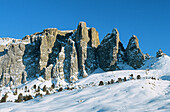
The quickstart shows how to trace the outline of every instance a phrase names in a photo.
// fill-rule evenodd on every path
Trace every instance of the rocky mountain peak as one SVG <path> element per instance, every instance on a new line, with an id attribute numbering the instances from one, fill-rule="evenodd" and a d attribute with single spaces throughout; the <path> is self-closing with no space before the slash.
<path id="1" fill-rule="evenodd" d="M 139 43 L 138 38 L 134 35 L 133 34 L 129 41 L 128 45 L 126 49 L 127 60 L 129 65 L 136 69 L 136 68 L 140 68 L 142 66 L 143 62 L 144 59 L 145 61 L 145 55 L 144 55 L 139 47 Z"/>
<path id="2" fill-rule="evenodd" d="M 107 34 L 103 39 L 100 45 L 99 40 L 99 35 L 95 28 L 88 28 L 85 22 L 80 22 L 75 30 L 71 30 L 61 31 L 56 28 L 49 28 L 45 29 L 41 32 L 37 32 L 31 35 L 25 36 L 22 40 L 12 39 L 0 39 L 0 83 L 4 86 L 10 83 L 11 84 L 18 85 L 24 83 L 28 80 L 36 77 L 37 76 L 43 76 L 45 80 L 54 80 L 58 82 L 56 84 L 62 85 L 62 82 L 66 81 L 69 82 L 73 82 L 77 81 L 81 77 L 86 77 L 90 74 L 94 72 L 95 69 L 99 67 L 105 71 L 110 71 L 123 69 L 122 65 L 123 66 L 132 68 L 136 69 L 141 67 L 145 58 L 151 57 L 143 54 L 139 46 L 139 42 L 138 38 L 134 35 L 130 38 L 128 45 L 125 50 L 120 40 L 119 35 L 119 31 L 115 28 L 113 28 L 112 32 Z M 161 49 L 157 53 L 157 57 L 164 55 Z"/>
<path id="3" fill-rule="evenodd" d="M 156 56 L 157 58 L 162 56 L 167 54 L 163 53 L 163 52 L 160 48 L 156 54 Z"/>
<path id="4" fill-rule="evenodd" d="M 117 68 L 116 64 L 117 65 L 118 58 L 117 60 L 118 56 L 119 53 L 120 55 L 121 51 L 123 54 L 124 50 L 123 52 L 122 49 L 123 47 L 120 41 L 119 37 L 119 33 L 117 29 L 115 27 L 112 31 L 112 33 L 108 33 L 104 38 L 101 43 L 98 47 L 98 49 L 97 54 L 98 52 L 99 66 L 105 71 L 116 70 Z"/>
<path id="5" fill-rule="evenodd" d="M 86 28 L 86 22 L 81 21 L 80 23 L 79 21 L 78 28 L 78 29 L 81 28 Z"/>
<path id="6" fill-rule="evenodd" d="M 129 41 L 127 48 L 134 48 L 132 47 L 136 48 L 139 48 L 139 41 L 137 37 L 138 36 L 133 35 L 132 36 Z"/>
<path id="7" fill-rule="evenodd" d="M 118 28 L 113 28 L 112 33 L 113 34 L 119 37 L 119 33 L 117 29 Z"/>

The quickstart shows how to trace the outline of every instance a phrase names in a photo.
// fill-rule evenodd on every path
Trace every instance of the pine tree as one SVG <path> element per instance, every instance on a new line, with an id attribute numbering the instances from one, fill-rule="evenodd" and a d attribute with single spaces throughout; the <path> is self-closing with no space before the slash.
<path id="1" fill-rule="evenodd" d="M 16 87 L 14 94 L 13 92 L 13 95 L 17 95 L 18 92 Z"/>
<path id="2" fill-rule="evenodd" d="M 25 90 L 27 91 L 27 86 L 25 86 Z"/>
<path id="3" fill-rule="evenodd" d="M 1 102 L 6 102 L 8 97 L 7 92 L 4 96 L 3 98 L 2 96 Z"/>
<path id="4" fill-rule="evenodd" d="M 40 86 L 38 86 L 37 92 L 40 92 Z"/>
<path id="5" fill-rule="evenodd" d="M 44 92 L 47 90 L 46 85 L 44 85 L 43 89 L 43 93 Z"/>
<path id="6" fill-rule="evenodd" d="M 23 96 L 21 92 L 18 96 L 18 98 L 16 102 L 22 102 L 23 100 Z"/>
<path id="7" fill-rule="evenodd" d="M 113 78 L 112 80 L 111 78 L 111 84 L 115 83 L 114 82 Z"/>
<path id="8" fill-rule="evenodd" d="M 127 81 L 126 77 L 124 77 L 124 81 Z"/>
<path id="9" fill-rule="evenodd" d="M 53 83 L 51 86 L 52 90 L 53 89 L 55 88 L 55 84 Z"/>
<path id="10" fill-rule="evenodd" d="M 122 80 L 121 78 L 118 78 L 118 81 L 119 83 L 123 81 Z"/>
<path id="11" fill-rule="evenodd" d="M 36 89 L 36 85 L 34 85 L 33 88 Z"/>
<path id="12" fill-rule="evenodd" d="M 58 92 L 62 91 L 63 90 L 62 86 L 61 88 L 59 88 Z"/>
<path id="13" fill-rule="evenodd" d="M 46 95 L 50 95 L 49 91 L 47 89 L 46 91 Z"/>
<path id="14" fill-rule="evenodd" d="M 101 86 L 105 84 L 103 83 L 105 82 L 101 81 L 99 82 L 99 86 Z"/>
<path id="15" fill-rule="evenodd" d="M 137 79 L 141 79 L 141 76 L 139 75 L 137 75 Z"/>

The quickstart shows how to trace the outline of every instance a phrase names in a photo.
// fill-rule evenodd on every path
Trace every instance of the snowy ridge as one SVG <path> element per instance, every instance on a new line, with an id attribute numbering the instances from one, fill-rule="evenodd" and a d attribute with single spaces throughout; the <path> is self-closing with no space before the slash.
<path id="1" fill-rule="evenodd" d="M 95 72 L 87 77 L 79 80 L 73 86 L 77 89 L 69 90 L 64 90 L 61 92 L 57 92 L 50 95 L 46 95 L 41 91 L 45 96 L 36 98 L 22 103 L 1 103 L 0 105 L 1 111 L 5 112 L 14 111 L 12 112 L 29 111 L 61 111 L 72 111 L 76 112 L 80 111 L 84 112 L 85 111 L 95 112 L 100 111 L 104 112 L 107 111 L 126 111 L 130 112 L 147 111 L 161 111 L 166 112 L 170 111 L 170 78 L 169 80 L 170 74 L 169 75 L 170 56 L 163 56 L 157 60 L 155 59 L 151 59 L 144 63 L 148 65 L 146 65 L 140 70 L 124 70 L 104 72 L 103 70 L 99 68 L 95 70 Z M 29 89 L 35 84 L 41 88 L 46 84 L 49 88 L 53 81 L 45 81 L 41 76 L 39 78 L 26 83 Z M 116 82 L 120 78 L 124 78 L 125 76 L 127 80 L 120 83 L 114 83 L 109 85 L 106 83 L 112 79 Z M 104 82 L 104 86 L 98 86 L 100 80 Z M 9 87 L 5 89 L 3 89 L 1 93 L 9 91 Z M 133 74 L 134 80 L 130 80 L 130 74 Z M 15 99 L 16 97 L 12 97 L 9 92 L 9 99 Z M 141 79 L 136 80 L 137 75 L 141 75 Z M 17 87 L 20 88 L 25 88 L 25 84 Z M 155 77 L 156 79 L 151 79 L 148 77 Z M 80 86 L 81 84 L 81 88 L 77 88 Z M 26 95 L 27 93 L 22 92 Z M 149 66 L 149 71 L 148 69 Z"/>
<path id="2" fill-rule="evenodd" d="M 170 100 L 170 94 L 169 81 L 160 80 L 142 79 L 140 80 L 133 80 L 125 82 L 112 84 L 112 85 L 101 86 L 89 87 L 82 89 L 77 89 L 70 91 L 65 91 L 57 93 L 47 96 L 45 96 L 42 98 L 39 97 L 29 101 L 21 103 L 6 103 L 0 104 L 1 110 L 6 112 L 11 111 L 15 112 L 26 111 L 51 111 L 72 111 L 76 112 L 81 111 L 88 111 L 92 112 L 103 111 L 126 111 L 130 112 L 143 111 L 166 111 L 166 112 L 170 110 L 169 106 Z M 87 80 L 89 81 L 88 79 L 83 79 L 79 82 L 83 84 L 88 83 Z M 95 74 L 94 74 L 90 76 L 92 80 L 89 80 L 92 81 L 96 79 L 96 78 Z M 105 77 L 103 72 L 103 74 L 98 73 L 100 74 L 96 75 L 100 77 Z M 111 73 L 104 73 L 108 76 L 112 78 Z M 114 75 L 121 73 L 120 72 L 114 73 L 113 71 Z M 141 73 L 143 72 L 139 70 L 139 71 L 135 73 Z M 120 71 L 122 72 L 127 73 L 126 71 Z M 130 74 L 133 71 L 129 71 Z"/>

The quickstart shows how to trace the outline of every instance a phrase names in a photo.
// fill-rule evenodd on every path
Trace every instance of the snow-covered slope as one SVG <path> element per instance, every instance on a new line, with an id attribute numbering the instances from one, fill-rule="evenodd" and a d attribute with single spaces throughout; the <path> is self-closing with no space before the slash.
<path id="1" fill-rule="evenodd" d="M 127 111 L 131 112 L 136 111 L 151 111 L 153 112 L 158 111 L 162 111 L 166 112 L 170 111 L 170 104 L 169 106 L 170 100 L 170 94 L 169 81 L 158 80 L 154 80 L 149 79 L 145 80 L 134 80 L 121 83 L 104 86 L 88 87 L 88 88 L 69 91 L 65 91 L 40 98 L 41 97 L 22 103 L 6 103 L 0 104 L 1 112 L 6 112 L 10 111 L 15 112 L 32 111 L 36 112 L 37 111 L 44 111 L 42 112 L 48 111 L 69 112 L 67 111 L 77 112 L 81 111 L 84 112 L 88 111 L 91 112 L 95 112 L 116 111 Z"/>
<path id="2" fill-rule="evenodd" d="M 150 59 L 145 61 L 144 64 L 140 69 L 148 69 L 146 68 L 151 69 L 155 69 L 166 70 L 164 69 L 169 70 L 170 68 L 170 57 L 166 55 L 162 55 L 164 56 L 158 58 L 154 57 L 150 57 Z"/>
<path id="3" fill-rule="evenodd" d="M 158 59 L 153 58 L 145 62 L 145 65 L 139 70 L 127 70 L 113 71 L 105 72 L 99 68 L 92 74 L 85 78 L 80 79 L 73 86 L 77 89 L 69 90 L 64 90 L 60 92 L 57 92 L 53 94 L 43 96 L 43 98 L 39 97 L 25 102 L 19 103 L 15 103 L 9 102 L 0 104 L 0 112 L 6 112 L 10 111 L 14 112 L 29 111 L 33 112 L 42 111 L 53 111 L 58 112 L 62 111 L 66 112 L 70 111 L 76 112 L 80 111 L 85 112 L 89 111 L 90 112 L 120 111 L 122 112 L 126 111 L 131 112 L 138 112 L 149 111 L 154 112 L 158 111 L 165 112 L 170 112 L 170 76 L 169 72 L 170 62 L 170 56 L 163 56 Z M 50 87 L 51 83 L 50 81 L 46 81 L 41 78 L 39 78 L 27 83 L 28 88 L 31 88 L 35 84 L 41 87 L 41 89 L 44 85 L 48 85 Z M 112 79 L 116 82 L 120 78 L 124 79 L 125 76 L 127 80 L 120 83 L 107 84 Z M 97 86 L 101 80 L 105 83 L 104 86 Z M 141 75 L 141 79 L 138 80 L 136 79 L 137 75 Z M 17 88 L 24 88 L 26 85 L 22 85 Z M 132 76 L 131 78 L 129 74 L 133 74 L 133 78 L 136 80 L 132 80 Z M 1 91 L 8 91 L 7 88 Z M 151 78 L 152 77 L 156 78 L 156 80 Z M 81 85 L 81 88 L 78 87 Z"/>

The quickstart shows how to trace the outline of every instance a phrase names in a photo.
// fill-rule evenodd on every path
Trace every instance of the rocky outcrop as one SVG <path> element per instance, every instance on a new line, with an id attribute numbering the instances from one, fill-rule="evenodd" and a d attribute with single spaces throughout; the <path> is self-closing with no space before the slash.
<path id="1" fill-rule="evenodd" d="M 39 67 L 40 71 L 46 68 L 49 57 L 49 54 L 52 53 L 52 49 L 54 46 L 55 40 L 56 42 L 57 29 L 46 29 L 43 31 L 44 35 L 42 36 L 41 36 L 40 40 L 41 38 L 40 51 L 40 56 Z"/>
<path id="2" fill-rule="evenodd" d="M 61 50 L 57 58 L 56 57 L 56 62 L 54 68 L 53 69 L 53 73 L 52 74 L 54 75 L 52 75 L 54 79 L 56 79 L 58 82 L 65 79 L 64 72 L 64 66 L 65 54 L 64 50 L 65 52 L 64 47 L 61 47 Z"/>
<path id="3" fill-rule="evenodd" d="M 44 79 L 47 80 L 51 80 L 51 74 L 53 65 L 51 63 L 46 69 L 45 67 Z"/>
<path id="4" fill-rule="evenodd" d="M 65 49 L 66 58 L 64 63 L 65 67 L 64 70 L 66 79 L 68 79 L 68 81 L 73 82 L 77 81 L 78 79 L 78 62 L 77 53 L 75 45 L 75 42 L 71 39 L 69 37 L 67 44 L 65 48 L 66 50 Z"/>
<path id="5" fill-rule="evenodd" d="M 46 29 L 41 32 L 37 32 L 31 35 L 24 36 L 23 40 L 6 38 L 0 39 L 0 81 L 2 86 L 9 85 L 18 85 L 24 83 L 28 80 L 38 76 L 44 76 L 45 80 L 56 80 L 57 82 L 56 84 L 62 85 L 62 82 L 70 82 L 72 83 L 76 81 L 81 77 L 86 77 L 94 71 L 98 66 L 105 71 L 109 71 L 123 69 L 123 66 L 130 66 L 130 68 L 140 68 L 142 65 L 144 60 L 151 57 L 143 54 L 139 47 L 139 43 L 137 37 L 133 35 L 128 44 L 127 48 L 125 50 L 119 38 L 119 32 L 115 27 L 112 32 L 107 34 L 104 38 L 100 45 L 99 39 L 99 35 L 95 28 L 88 28 L 85 22 L 80 22 L 76 30 L 61 31 L 55 28 L 50 28 Z M 159 57 L 163 55 L 162 51 L 160 49 L 156 56 Z"/>
<path id="6" fill-rule="evenodd" d="M 163 52 L 160 48 L 156 54 L 157 59 L 158 58 L 164 55 L 167 55 L 164 53 Z"/>
<path id="7" fill-rule="evenodd" d="M 2 86 L 6 85 L 12 81 L 13 85 L 17 85 L 21 84 L 22 79 L 23 77 L 25 83 L 26 80 L 25 75 L 26 77 L 26 72 L 24 71 L 25 67 L 23 64 L 23 60 L 22 59 L 24 58 L 22 58 L 24 54 L 25 46 L 23 43 L 18 43 L 20 44 L 11 44 L 8 49 L 3 55 L 3 56 L 0 57 L 0 78 L 1 84 Z"/>
<path id="8" fill-rule="evenodd" d="M 139 44 L 138 39 L 134 34 L 130 39 L 127 47 L 126 50 L 127 61 L 130 66 L 131 66 L 135 69 L 140 68 L 142 66 L 143 62 L 145 59 L 145 55 L 144 55 L 139 47 Z"/>
<path id="9" fill-rule="evenodd" d="M 101 68 L 105 71 L 109 71 L 118 69 L 117 64 L 118 61 L 120 61 L 122 60 L 118 60 L 124 58 L 123 57 L 124 49 L 122 43 L 120 41 L 119 37 L 119 33 L 117 29 L 115 27 L 112 32 L 112 33 L 107 34 L 104 38 L 99 46 L 97 51 L 98 55 L 98 57 L 99 61 L 98 61 Z M 118 58 L 119 55 L 119 59 Z"/>
<path id="10" fill-rule="evenodd" d="M 89 30 L 86 26 L 86 23 L 84 22 L 80 22 L 77 29 L 76 36 L 76 44 L 78 56 L 78 64 L 80 76 L 85 77 L 89 76 L 88 75 L 88 73 L 92 73 L 95 69 L 96 67 L 97 69 L 96 55 L 95 50 L 99 43 L 99 41 L 98 34 L 94 28 L 90 29 Z"/>

